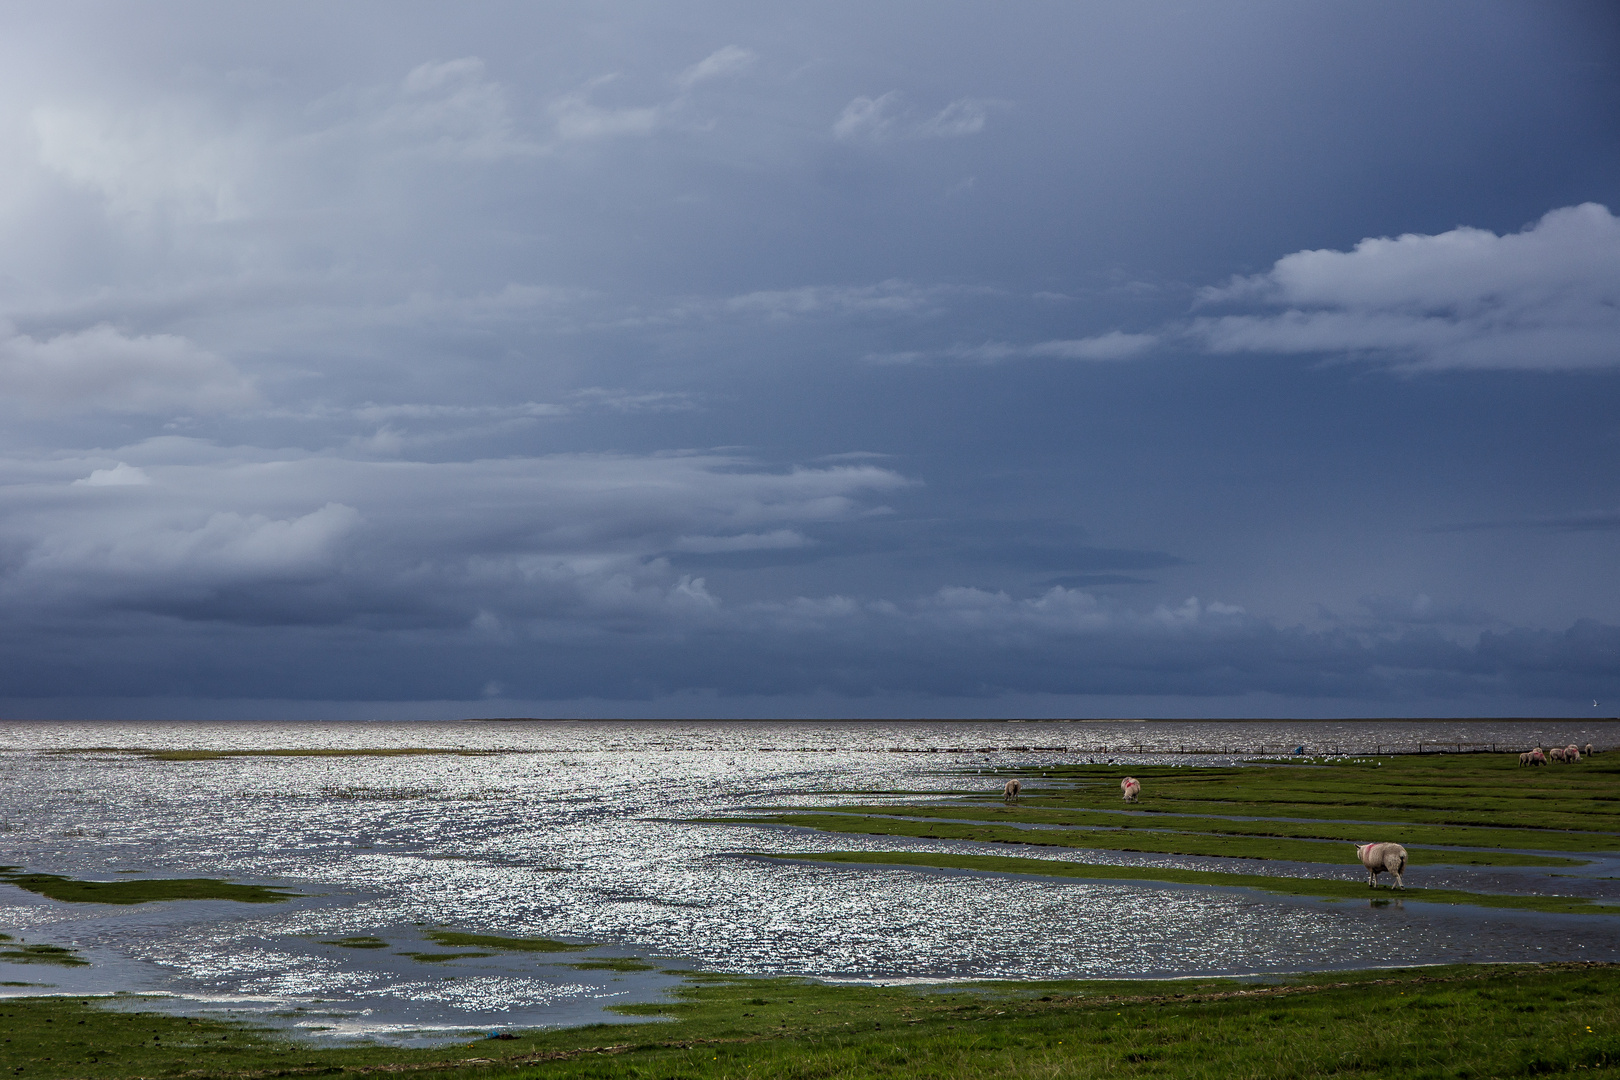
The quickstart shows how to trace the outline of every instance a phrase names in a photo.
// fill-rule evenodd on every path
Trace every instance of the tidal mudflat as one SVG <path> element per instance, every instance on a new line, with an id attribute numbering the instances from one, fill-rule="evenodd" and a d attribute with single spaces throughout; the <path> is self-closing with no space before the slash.
<path id="1" fill-rule="evenodd" d="M 0 961 L 7 994 L 158 994 L 176 1018 L 228 1015 L 320 1037 L 427 1043 L 470 1030 L 572 1025 L 614 1018 L 608 1007 L 653 1007 L 693 978 L 680 972 L 881 982 L 1252 976 L 1421 964 L 1620 961 L 1620 853 L 1599 792 L 1620 754 L 1574 765 L 1471 775 L 1498 757 L 1449 756 L 1286 767 L 1175 751 L 1196 744 L 1372 748 L 1439 742 L 1620 744 L 1620 724 L 1433 724 L 689 724 L 647 723 L 0 725 L 0 866 L 0 926 L 13 948 L 66 948 L 82 965 Z M 1350 840 L 1401 839 L 1412 853 L 1408 895 L 1367 889 Z M 1144 780 L 1143 803 L 1123 808 L 1115 785 L 1126 770 Z M 1000 802 L 1001 781 L 1017 774 L 1027 785 L 1017 807 Z M 1593 786 L 1579 806 L 1534 784 Z"/>

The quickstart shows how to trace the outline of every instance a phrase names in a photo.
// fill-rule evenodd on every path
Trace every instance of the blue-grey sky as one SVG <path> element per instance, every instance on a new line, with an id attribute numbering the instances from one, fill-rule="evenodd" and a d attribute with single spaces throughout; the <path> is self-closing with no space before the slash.
<path id="1" fill-rule="evenodd" d="M 1108 716 L 1617 714 L 1620 683 L 1620 19 L 1607 3 L 1230 3 L 412 4 L 9 4 L 0 16 L 0 713 L 16 716 Z"/>

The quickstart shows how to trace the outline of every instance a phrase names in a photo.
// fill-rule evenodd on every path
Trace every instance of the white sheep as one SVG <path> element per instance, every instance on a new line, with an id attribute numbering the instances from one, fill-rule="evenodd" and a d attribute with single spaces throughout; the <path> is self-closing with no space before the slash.
<path id="1" fill-rule="evenodd" d="M 1139 781 L 1133 777 L 1126 777 L 1121 782 L 1122 793 L 1124 801 L 1133 802 L 1137 801 L 1142 786 Z"/>
<path id="2" fill-rule="evenodd" d="M 1588 743 L 1582 748 L 1582 752 L 1584 755 L 1589 757 L 1595 755 L 1597 752 L 1592 743 Z"/>
<path id="3" fill-rule="evenodd" d="M 1012 802 L 1018 799 L 1021 788 L 1021 782 L 1017 779 L 1009 779 L 1004 786 L 1004 800 L 1008 802 Z"/>
<path id="4" fill-rule="evenodd" d="M 1369 887 L 1376 887 L 1378 875 L 1388 871 L 1394 875 L 1397 888 L 1405 889 L 1402 877 L 1406 865 L 1407 857 L 1406 849 L 1400 844 L 1384 842 L 1358 845 L 1356 849 L 1360 860 L 1369 873 Z"/>
<path id="5" fill-rule="evenodd" d="M 1578 746 L 1574 744 L 1571 744 L 1564 749 L 1565 762 L 1575 763 L 1581 761 L 1581 752 Z"/>
<path id="6" fill-rule="evenodd" d="M 1565 750 L 1561 747 L 1554 747 L 1547 752 L 1548 758 L 1553 761 L 1563 762 L 1565 759 Z"/>

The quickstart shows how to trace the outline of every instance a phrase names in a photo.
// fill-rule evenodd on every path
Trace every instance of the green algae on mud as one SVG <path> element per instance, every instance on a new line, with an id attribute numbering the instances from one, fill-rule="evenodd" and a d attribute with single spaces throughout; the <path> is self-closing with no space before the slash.
<path id="1" fill-rule="evenodd" d="M 1185 1077 L 1202 1080 L 1409 1076 L 1500 1077 L 1620 1066 L 1620 967 L 1598 964 L 1425 968 L 1280 977 L 1264 985 L 1233 979 L 984 983 L 918 987 L 828 985 L 797 979 L 694 974 L 665 1002 L 617 1007 L 619 1014 L 656 1021 L 506 1032 L 499 1043 L 482 1037 L 434 1049 L 299 1044 L 280 1032 L 211 1020 L 126 1011 L 131 1001 L 106 1009 L 99 1000 L 51 997 L 0 1000 L 0 1016 L 11 1042 L 0 1043 L 0 1069 L 27 1080 L 158 1078 L 445 1071 L 472 1077 L 583 1078 L 855 1077 L 984 1080 L 1029 1077 Z"/>
<path id="2" fill-rule="evenodd" d="M 7 934 L 0 933 L 0 961 L 15 963 L 38 964 L 51 964 L 61 966 L 87 966 L 89 962 L 85 960 L 72 948 L 42 943 L 28 944 Z M 8 983 L 3 985 L 31 985 L 24 983 Z"/>
<path id="3" fill-rule="evenodd" d="M 23 873 L 16 866 L 0 866 L 0 883 L 9 883 L 31 892 L 64 902 L 126 905 L 173 900 L 223 900 L 247 903 L 271 903 L 282 902 L 303 895 L 274 887 L 240 884 L 209 878 L 165 879 L 128 878 L 110 882 L 88 881 L 46 873 Z"/>
<path id="4" fill-rule="evenodd" d="M 350 948 L 371 949 L 385 948 L 389 945 L 386 941 L 371 935 L 357 935 L 340 939 L 322 940 L 320 944 L 325 944 Z"/>
<path id="5" fill-rule="evenodd" d="M 566 965 L 574 970 L 607 970 L 623 972 L 637 972 L 654 970 L 656 966 L 632 957 L 606 957 Z"/>
<path id="6" fill-rule="evenodd" d="M 424 931 L 423 936 L 437 944 L 448 947 L 470 947 L 491 949 L 510 952 L 540 952 L 545 953 L 579 951 L 594 947 L 589 943 L 572 944 L 545 938 L 517 938 L 440 929 Z"/>
<path id="7" fill-rule="evenodd" d="M 1608 903 L 1577 897 L 1502 894 L 1431 888 L 1373 889 L 1361 881 L 1286 877 L 1142 866 L 1119 866 L 1006 856 L 906 851 L 868 851 L 860 852 L 746 853 L 749 857 L 783 861 L 930 868 L 1094 880 L 1134 880 L 1211 887 L 1237 887 L 1286 895 L 1336 900 L 1386 898 L 1420 902 L 1536 911 L 1545 913 L 1620 915 L 1620 902 Z"/>
<path id="8" fill-rule="evenodd" d="M 438 963 L 467 958 L 487 958 L 497 954 L 485 951 L 446 952 L 421 952 L 407 951 L 398 954 L 426 963 Z"/>

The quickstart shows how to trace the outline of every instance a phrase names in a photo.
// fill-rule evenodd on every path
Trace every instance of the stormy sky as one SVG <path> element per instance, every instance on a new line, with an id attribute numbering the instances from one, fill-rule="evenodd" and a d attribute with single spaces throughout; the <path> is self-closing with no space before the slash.
<path id="1" fill-rule="evenodd" d="M 0 24 L 0 714 L 26 717 L 1620 715 L 1620 16 L 1606 3 L 1226 3 L 410 4 L 8 4 Z"/>

